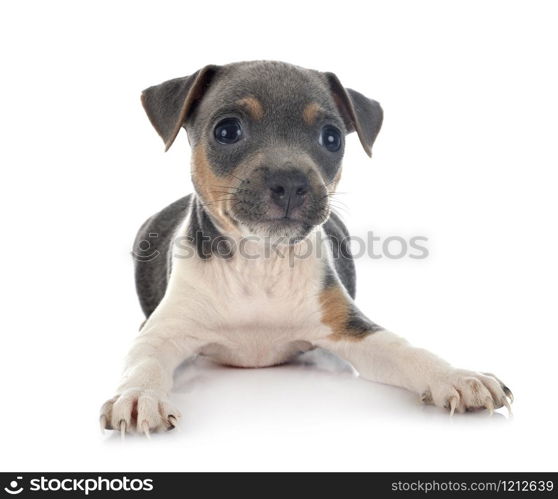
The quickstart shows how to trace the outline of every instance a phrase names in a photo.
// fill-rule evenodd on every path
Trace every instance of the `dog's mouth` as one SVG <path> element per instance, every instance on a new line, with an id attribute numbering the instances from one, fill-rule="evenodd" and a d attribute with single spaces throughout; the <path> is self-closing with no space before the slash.
<path id="1" fill-rule="evenodd" d="M 284 242 L 290 244 L 297 242 L 305 238 L 312 230 L 316 225 L 305 221 L 296 219 L 289 217 L 282 217 L 278 218 L 268 218 L 258 221 L 240 222 L 250 235 L 279 240 L 284 239 Z"/>
<path id="2" fill-rule="evenodd" d="M 319 175 L 311 171 L 289 170 L 274 170 L 264 167 L 254 168 L 250 175 L 235 178 L 240 181 L 223 190 L 223 200 L 222 211 L 244 235 L 275 238 L 280 237 L 298 240 L 307 236 L 313 228 L 323 223 L 329 215 L 329 194 L 325 184 Z M 215 205 L 207 204 L 210 209 Z"/>
<path id="3" fill-rule="evenodd" d="M 266 218 L 261 221 L 261 223 L 266 223 L 271 225 L 275 224 L 279 225 L 292 226 L 300 225 L 305 223 L 305 221 L 301 219 L 290 216 L 282 216 L 280 217 Z"/>
<path id="4" fill-rule="evenodd" d="M 324 222 L 329 214 L 329 207 L 327 202 L 316 202 L 303 209 L 287 214 L 277 214 L 275 209 L 266 201 L 256 197 L 249 199 L 240 197 L 232 203 L 230 215 L 237 225 L 242 226 L 247 234 L 275 238 L 280 237 L 298 240 L 307 236 L 313 228 Z"/>

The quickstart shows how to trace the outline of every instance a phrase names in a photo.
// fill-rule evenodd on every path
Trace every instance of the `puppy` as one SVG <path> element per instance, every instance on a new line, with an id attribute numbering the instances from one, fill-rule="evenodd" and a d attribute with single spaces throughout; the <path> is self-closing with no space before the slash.
<path id="1" fill-rule="evenodd" d="M 427 351 L 419 349 L 370 320 L 355 304 L 355 267 L 348 248 L 348 232 L 339 218 L 330 211 L 329 200 L 340 178 L 345 136 L 355 130 L 368 156 L 381 126 L 383 113 L 379 103 L 353 90 L 344 88 L 336 76 L 283 63 L 262 61 L 207 66 L 188 77 L 173 79 L 144 90 L 141 100 L 149 119 L 168 149 L 184 126 L 192 149 L 191 172 L 195 193 L 178 200 L 147 220 L 140 229 L 134 245 L 136 287 L 146 319 L 127 357 L 125 370 L 115 396 L 102 406 L 101 428 L 146 432 L 174 428 L 181 415 L 168 399 L 176 366 L 197 354 L 229 366 L 260 367 L 282 364 L 297 355 L 320 346 L 346 360 L 366 379 L 403 387 L 420 395 L 423 401 L 454 411 L 509 407 L 510 390 L 493 375 L 457 369 Z"/>

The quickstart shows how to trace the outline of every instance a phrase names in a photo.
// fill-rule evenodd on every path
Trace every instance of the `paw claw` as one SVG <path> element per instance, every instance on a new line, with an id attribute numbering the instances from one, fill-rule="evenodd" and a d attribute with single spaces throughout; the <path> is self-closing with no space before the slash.
<path id="1" fill-rule="evenodd" d="M 503 401 L 503 403 L 507 410 L 510 417 L 514 416 L 513 415 L 513 414 L 510 404 L 507 399 L 504 398 Z"/>
<path id="2" fill-rule="evenodd" d="M 485 400 L 485 407 L 489 412 L 489 413 L 491 417 L 494 413 L 494 403 L 491 397 Z"/>
<path id="3" fill-rule="evenodd" d="M 100 424 L 101 428 L 113 430 L 120 433 L 121 439 L 124 440 L 127 433 L 137 432 L 139 434 L 144 434 L 146 438 L 151 438 L 153 433 L 167 429 L 174 429 L 180 417 L 180 411 L 171 405 L 166 398 L 166 394 L 151 389 L 135 388 L 128 388 L 103 404 L 100 414 Z"/>
<path id="4" fill-rule="evenodd" d="M 146 436 L 150 441 L 151 437 L 149 429 L 149 425 L 148 422 L 144 420 L 141 425 L 141 428 L 145 436 Z"/>
<path id="5" fill-rule="evenodd" d="M 119 424 L 121 439 L 123 441 L 125 440 L 126 428 L 126 421 L 123 419 L 122 419 Z"/>
<path id="6" fill-rule="evenodd" d="M 173 415 L 169 415 L 168 417 L 168 421 L 169 427 L 166 431 L 170 431 L 174 429 L 179 429 L 178 426 L 178 422 L 177 418 Z"/>
<path id="7" fill-rule="evenodd" d="M 107 419 L 105 415 L 104 414 L 100 416 L 100 426 L 101 434 L 103 435 L 105 434 L 105 430 L 107 427 Z"/>
<path id="8" fill-rule="evenodd" d="M 511 403 L 515 402 L 514 401 L 514 396 L 512 392 L 507 386 L 503 385 L 502 388 L 505 394 L 510 400 Z"/>
<path id="9" fill-rule="evenodd" d="M 449 402 L 450 408 L 450 417 L 453 417 L 454 414 L 458 403 L 457 397 L 452 397 Z"/>
<path id="10" fill-rule="evenodd" d="M 502 390 L 512 403 L 514 402 L 514 397 L 512 392 L 502 381 L 502 380 L 492 373 L 481 373 L 492 378 L 498 382 Z"/>
<path id="11" fill-rule="evenodd" d="M 433 404 L 450 410 L 450 417 L 456 412 L 462 413 L 468 411 L 472 412 L 485 409 L 492 415 L 495 410 L 505 406 L 511 417 L 511 409 L 508 400 L 513 401 L 513 394 L 495 375 L 453 368 L 429 381 L 428 389 L 432 394 Z"/>

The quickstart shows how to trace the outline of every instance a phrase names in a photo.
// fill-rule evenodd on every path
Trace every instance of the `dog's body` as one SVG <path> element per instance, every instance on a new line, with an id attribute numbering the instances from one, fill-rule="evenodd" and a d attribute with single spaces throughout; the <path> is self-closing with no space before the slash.
<path id="1" fill-rule="evenodd" d="M 333 259 L 331 241 L 343 241 L 347 234 L 343 224 L 334 213 L 312 237 L 289 248 L 245 240 L 243 251 L 245 256 L 217 257 L 211 262 L 192 256 L 190 247 L 180 248 L 180 235 L 190 233 L 192 225 L 198 225 L 197 210 L 203 210 L 195 196 L 186 196 L 147 221 L 139 231 L 135 247 L 148 240 L 150 234 L 159 234 L 149 248 L 150 255 L 171 253 L 168 258 L 158 258 L 148 261 L 136 258 L 136 285 L 143 310 L 148 317 L 157 310 L 166 293 L 176 303 L 172 316 L 196 317 L 195 329 L 201 332 L 205 343 L 198 352 L 224 364 L 242 367 L 264 367 L 286 362 L 296 354 L 314 348 L 312 341 L 331 332 L 323 325 L 320 298 L 336 276 L 349 295 L 353 295 L 355 286 L 354 266 L 349 254 L 344 258 Z M 242 240 L 229 237 L 228 243 L 239 248 Z"/>
<path id="2" fill-rule="evenodd" d="M 274 62 L 258 62 L 206 67 L 189 77 L 173 80 L 145 90 L 142 102 L 154 126 L 169 148 L 182 125 L 186 128 L 193 150 L 192 177 L 197 193 L 180 199 L 149 219 L 140 229 L 134 247 L 138 296 L 147 319 L 130 353 L 125 374 L 116 396 L 102 406 L 101 425 L 123 431 L 134 428 L 144 431 L 173 428 L 180 413 L 167 402 L 174 369 L 187 358 L 200 354 L 223 364 L 242 367 L 262 367 L 284 363 L 300 353 L 321 346 L 348 361 L 366 378 L 407 388 L 420 394 L 424 401 L 455 410 L 508 406 L 509 390 L 494 376 L 455 369 L 430 353 L 413 347 L 368 319 L 355 305 L 355 271 L 348 249 L 347 230 L 337 216 L 329 211 L 329 200 L 340 177 L 344 135 L 355 130 L 368 154 L 381 125 L 382 111 L 378 103 L 342 86 L 334 75 Z"/>

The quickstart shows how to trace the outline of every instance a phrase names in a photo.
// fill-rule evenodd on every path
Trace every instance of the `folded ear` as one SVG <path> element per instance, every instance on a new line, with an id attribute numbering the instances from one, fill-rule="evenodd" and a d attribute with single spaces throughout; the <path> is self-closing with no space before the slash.
<path id="1" fill-rule="evenodd" d="M 202 98 L 219 66 L 208 65 L 189 76 L 173 79 L 148 88 L 142 92 L 141 99 L 144 108 L 152 124 L 165 143 L 165 151 L 170 148 L 182 126 L 187 120 L 196 105 Z"/>
<path id="2" fill-rule="evenodd" d="M 331 73 L 325 73 L 333 97 L 349 132 L 356 131 L 363 147 L 368 156 L 372 156 L 372 146 L 380 130 L 383 119 L 383 110 L 378 102 L 368 98 L 356 91 L 351 89 L 345 89 L 335 74 Z"/>

